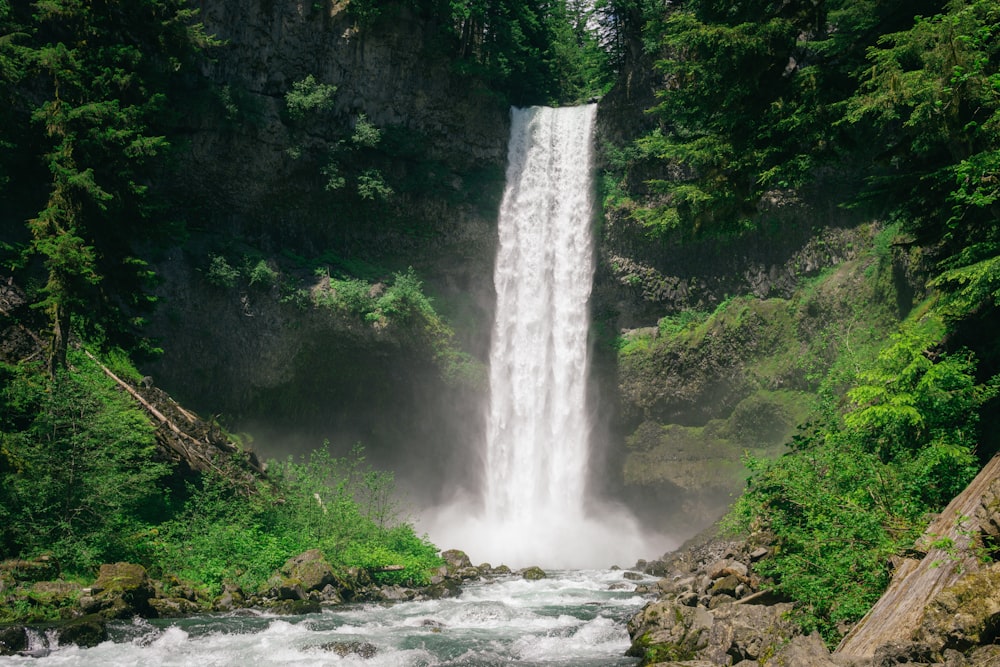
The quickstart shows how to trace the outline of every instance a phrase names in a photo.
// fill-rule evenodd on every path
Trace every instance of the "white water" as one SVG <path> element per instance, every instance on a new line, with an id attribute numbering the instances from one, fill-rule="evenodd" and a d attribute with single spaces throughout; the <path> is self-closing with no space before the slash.
<path id="1" fill-rule="evenodd" d="M 662 553 L 669 544 L 647 545 L 633 517 L 623 510 L 595 502 L 587 496 L 591 422 L 587 407 L 589 301 L 593 272 L 592 142 L 596 105 L 554 109 L 541 107 L 513 110 L 505 191 L 499 214 L 499 245 L 494 274 L 497 300 L 490 359 L 490 400 L 484 451 L 484 477 L 481 499 L 459 499 L 426 520 L 432 539 L 443 545 L 455 545 L 512 566 L 597 567 L 633 562 L 640 556 Z"/>
<path id="2" fill-rule="evenodd" d="M 0 665 L 33 665 L 77 667 L 250 667 L 362 665 L 369 667 L 624 667 L 638 662 L 623 655 L 630 644 L 625 623 L 646 601 L 633 592 L 634 583 L 623 579 L 622 571 L 554 572 L 550 578 L 532 582 L 511 576 L 489 584 L 467 584 L 459 598 L 385 605 L 372 604 L 332 607 L 317 614 L 289 617 L 245 613 L 191 617 L 186 619 L 124 622 L 111 628 L 112 640 L 90 649 L 54 646 L 46 658 L 0 657 Z M 321 647 L 332 642 L 366 642 L 375 646 L 375 656 L 366 659 L 352 653 L 342 657 Z M 36 649 L 48 646 L 47 640 L 36 638 Z"/>

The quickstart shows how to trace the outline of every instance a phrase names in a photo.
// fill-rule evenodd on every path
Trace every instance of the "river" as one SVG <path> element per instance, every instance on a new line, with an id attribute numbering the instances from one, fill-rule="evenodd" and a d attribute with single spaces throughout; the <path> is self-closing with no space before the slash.
<path id="1" fill-rule="evenodd" d="M 263 667 L 297 665 L 363 665 L 367 667 L 492 666 L 537 667 L 613 667 L 635 665 L 638 660 L 623 656 L 630 643 L 625 625 L 629 617 L 646 602 L 635 590 L 636 582 L 627 580 L 621 570 L 571 570 L 552 572 L 544 579 L 531 582 L 513 574 L 490 582 L 468 582 L 456 598 L 390 604 L 362 604 L 331 607 L 315 614 L 279 617 L 246 610 L 236 613 L 112 623 L 111 640 L 92 648 L 56 647 L 44 658 L 22 657 L 0 658 L 0 665 L 107 667 L 143 666 L 180 667 Z M 45 638 L 35 636 L 35 649 L 45 645 Z"/>

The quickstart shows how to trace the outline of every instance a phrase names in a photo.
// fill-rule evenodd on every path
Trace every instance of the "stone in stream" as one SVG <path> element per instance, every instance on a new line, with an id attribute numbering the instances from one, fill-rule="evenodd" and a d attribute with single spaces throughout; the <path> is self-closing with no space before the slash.
<path id="1" fill-rule="evenodd" d="M 376 646 L 370 642 L 356 641 L 338 641 L 315 646 L 314 648 L 325 651 L 335 653 L 341 657 L 347 657 L 350 655 L 356 655 L 364 659 L 369 659 L 375 656 L 378 650 Z"/>

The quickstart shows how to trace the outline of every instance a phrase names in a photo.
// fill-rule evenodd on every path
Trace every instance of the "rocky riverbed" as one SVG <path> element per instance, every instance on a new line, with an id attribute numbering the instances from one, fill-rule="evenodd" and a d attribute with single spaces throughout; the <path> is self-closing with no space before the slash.
<path id="1" fill-rule="evenodd" d="M 708 533 L 654 562 L 640 562 L 637 568 L 661 578 L 647 589 L 652 598 L 627 624 L 632 643 L 627 654 L 641 659 L 640 665 L 664 667 L 889 667 L 897 665 L 955 667 L 1000 667 L 1000 563 L 982 564 L 981 569 L 960 574 L 955 583 L 943 589 L 925 606 L 916 625 L 874 649 L 873 655 L 850 655 L 841 648 L 831 651 L 818 634 L 804 635 L 794 621 L 794 605 L 774 592 L 767 581 L 754 574 L 753 565 L 769 555 L 770 547 L 724 539 Z"/>
<path id="2" fill-rule="evenodd" d="M 360 568 L 337 570 L 326 561 L 319 550 L 309 550 L 288 560 L 271 578 L 263 591 L 250 592 L 228 584 L 219 596 L 210 597 L 173 577 L 153 579 L 141 565 L 130 563 L 102 564 L 96 580 L 88 586 L 59 579 L 58 564 L 48 557 L 0 563 L 0 597 L 7 608 L 24 610 L 26 616 L 36 615 L 37 620 L 0 626 L 0 655 L 23 655 L 31 653 L 30 634 L 52 636 L 57 644 L 92 647 L 108 639 L 108 621 L 136 618 L 177 618 L 212 612 L 230 612 L 240 609 L 253 609 L 273 615 L 301 615 L 319 612 L 323 608 L 347 603 L 431 600 L 457 596 L 466 581 L 514 574 L 507 566 L 473 565 L 464 551 L 452 550 L 442 552 L 445 564 L 435 571 L 428 585 L 413 588 L 396 585 L 377 585 L 372 577 L 372 573 Z M 516 573 L 529 580 L 545 577 L 545 573 L 538 567 L 530 567 Z M 56 614 L 60 620 L 41 620 Z"/>

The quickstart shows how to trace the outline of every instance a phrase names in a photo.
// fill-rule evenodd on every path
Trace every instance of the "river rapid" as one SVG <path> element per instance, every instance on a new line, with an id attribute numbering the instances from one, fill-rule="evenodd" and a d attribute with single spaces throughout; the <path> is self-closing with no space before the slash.
<path id="1" fill-rule="evenodd" d="M 236 613 L 206 615 L 180 619 L 142 619 L 114 624 L 109 628 L 112 639 L 92 648 L 48 646 L 46 637 L 34 636 L 33 648 L 45 657 L 0 657 L 0 665 L 70 666 L 259 667 L 294 665 L 363 665 L 368 667 L 491 666 L 540 667 L 614 667 L 638 664 L 638 660 L 623 656 L 630 643 L 626 628 L 627 619 L 646 602 L 635 590 L 637 582 L 626 580 L 621 570 L 572 570 L 551 572 L 545 580 L 529 581 L 513 574 L 487 582 L 469 582 L 457 598 L 403 603 L 342 605 L 304 616 L 274 616 L 246 610 Z"/>

